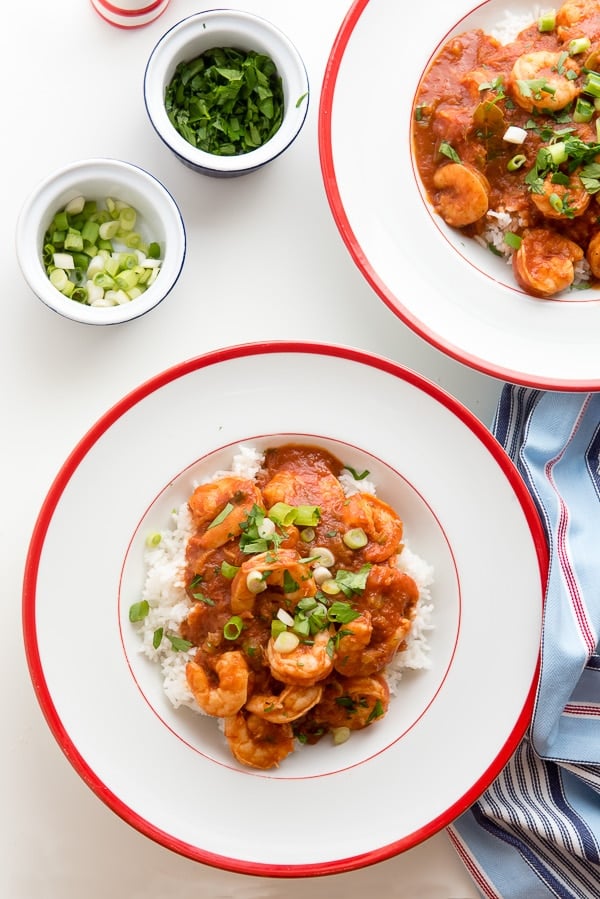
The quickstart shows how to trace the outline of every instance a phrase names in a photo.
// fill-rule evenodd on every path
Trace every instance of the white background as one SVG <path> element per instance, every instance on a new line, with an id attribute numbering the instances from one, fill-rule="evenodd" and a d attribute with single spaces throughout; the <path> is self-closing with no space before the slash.
<path id="1" fill-rule="evenodd" d="M 155 41 L 173 23 L 203 7 L 188 0 L 174 0 L 157 21 L 137 30 L 117 29 L 103 21 L 86 0 L 12 4 L 10 24 L 0 31 L 3 96 L 2 279 L 3 318 L 0 333 L 3 516 L 0 546 L 3 573 L 1 795 L 0 895 L 9 899 L 138 899 L 195 899 L 199 896 L 250 899 L 292 899 L 310 894 L 315 899 L 357 899 L 366 895 L 406 899 L 473 899 L 479 895 L 443 833 L 397 858 L 357 872 L 307 880 L 272 880 L 218 871 L 179 857 L 140 835 L 100 802 L 72 769 L 46 726 L 29 681 L 21 630 L 21 587 L 28 542 L 41 504 L 64 459 L 93 423 L 126 393 L 168 366 L 221 346 L 267 339 L 307 339 L 357 346 L 413 368 L 454 395 L 489 425 L 502 384 L 448 359 L 409 331 L 369 288 L 344 247 L 328 206 L 320 170 L 317 137 L 319 93 L 331 46 L 350 4 L 343 0 L 255 0 L 239 6 L 270 19 L 285 31 L 303 54 L 312 87 L 306 127 L 290 150 L 267 169 L 240 179 L 216 180 L 192 173 L 167 152 L 148 123 L 142 100 L 143 69 Z M 156 309 L 136 322 L 111 328 L 93 328 L 63 320 L 40 303 L 22 279 L 14 253 L 14 225 L 27 193 L 57 167 L 80 158 L 104 155 L 122 158 L 148 169 L 168 187 L 181 207 L 188 234 L 188 259 L 175 291 Z M 73 640 L 85 639 L 73 621 Z M 131 459 L 145 447 L 131 446 Z"/>

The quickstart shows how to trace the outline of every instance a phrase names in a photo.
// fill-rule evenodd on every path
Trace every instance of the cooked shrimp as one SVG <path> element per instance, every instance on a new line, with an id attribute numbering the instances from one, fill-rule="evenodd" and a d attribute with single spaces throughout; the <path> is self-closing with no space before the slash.
<path id="1" fill-rule="evenodd" d="M 294 609 L 299 599 L 316 595 L 317 587 L 309 565 L 304 562 L 296 550 L 279 548 L 252 556 L 242 564 L 232 581 L 231 588 L 231 609 L 236 614 L 252 611 L 258 590 L 250 587 L 248 578 L 254 577 L 265 584 L 265 588 L 278 591 L 282 596 L 282 605 L 287 609 Z"/>
<path id="2" fill-rule="evenodd" d="M 247 699 L 249 674 L 249 670 L 243 654 L 239 651 L 233 650 L 220 655 L 214 663 L 214 671 L 208 671 L 202 666 L 193 661 L 188 662 L 186 666 L 186 679 L 197 703 L 206 714 L 217 717 L 228 717 L 237 713 L 244 705 Z"/>
<path id="3" fill-rule="evenodd" d="M 563 109 L 573 102 L 580 92 L 574 78 L 580 74 L 580 67 L 574 60 L 563 53 L 540 50 L 521 55 L 515 62 L 507 81 L 507 89 L 514 101 L 522 108 L 528 111 L 544 111 L 555 112 Z"/>
<path id="4" fill-rule="evenodd" d="M 473 223 L 480 219 L 488 210 L 490 189 L 488 181 L 482 173 L 469 165 L 457 163 L 448 163 L 437 169 L 433 177 L 433 181 L 436 191 L 433 199 L 435 207 L 446 223 L 452 227 L 460 228 Z"/>
<path id="5" fill-rule="evenodd" d="M 217 548 L 240 534 L 240 526 L 245 520 L 255 505 L 263 508 L 262 496 L 256 485 L 250 480 L 233 476 L 227 476 L 212 482 L 201 485 L 195 489 L 189 500 L 189 507 L 195 528 L 204 529 L 198 538 L 198 544 L 204 548 Z M 222 515 L 222 521 L 212 524 Z"/>
<path id="6" fill-rule="evenodd" d="M 257 715 L 240 712 L 234 716 L 226 717 L 224 724 L 224 732 L 233 756 L 242 764 L 259 769 L 265 770 L 275 767 L 294 750 L 294 738 L 291 726 L 287 724 L 274 724 Z"/>
<path id="7" fill-rule="evenodd" d="M 339 631 L 336 643 L 336 652 L 334 662 L 334 668 L 344 674 L 358 671 L 366 649 L 371 641 L 373 630 L 370 613 L 365 611 L 350 623 L 344 625 Z"/>
<path id="8" fill-rule="evenodd" d="M 581 19 L 598 12 L 598 7 L 597 0 L 568 0 L 556 11 L 556 25 L 562 27 L 567 27 L 577 24 Z"/>
<path id="9" fill-rule="evenodd" d="M 314 685 L 305 687 L 288 685 L 277 695 L 254 694 L 246 703 L 246 710 L 275 724 L 281 724 L 290 723 L 305 714 L 321 700 L 323 689 L 322 685 Z"/>
<path id="10" fill-rule="evenodd" d="M 326 686 L 323 700 L 314 709 L 312 715 L 315 722 L 334 728 L 344 726 L 352 730 L 362 729 L 385 715 L 389 705 L 390 693 L 386 680 L 381 674 L 365 677 L 342 677 L 334 679 Z"/>
<path id="11" fill-rule="evenodd" d="M 286 684 L 310 686 L 315 684 L 327 677 L 333 671 L 333 655 L 330 642 L 334 635 L 332 630 L 327 629 L 317 633 L 311 642 L 300 642 L 296 648 L 285 653 L 275 648 L 275 639 L 270 638 L 266 651 L 266 656 L 272 675 L 278 680 Z"/>
<path id="12" fill-rule="evenodd" d="M 394 567 L 383 565 L 376 565 L 370 570 L 363 595 L 356 600 L 360 614 L 357 618 L 342 627 L 338 633 L 334 667 L 341 674 L 351 676 L 368 676 L 380 671 L 391 661 L 410 631 L 419 596 L 417 584 L 410 576 Z"/>
<path id="13" fill-rule="evenodd" d="M 600 278 L 600 231 L 594 234 L 589 242 L 586 254 L 586 258 L 592 273 L 595 278 Z"/>
<path id="14" fill-rule="evenodd" d="M 531 230 L 523 236 L 520 247 L 513 255 L 512 260 L 515 277 L 520 286 L 529 293 L 537 297 L 548 298 L 567 288 L 573 283 L 575 275 L 574 264 L 583 258 L 583 250 L 574 242 L 550 230 L 540 228 Z"/>
<path id="15" fill-rule="evenodd" d="M 344 492 L 339 481 L 331 472 L 320 470 L 316 472 L 307 471 L 299 475 L 295 470 L 281 469 L 264 485 L 262 490 L 265 503 L 269 509 L 278 502 L 283 502 L 293 506 L 304 505 L 310 505 L 336 507 L 344 500 Z"/>
<path id="16" fill-rule="evenodd" d="M 399 551 L 403 533 L 403 525 L 402 521 L 392 507 L 377 497 L 366 493 L 356 493 L 347 499 L 342 511 L 342 520 L 345 530 L 362 529 L 368 538 L 368 544 L 360 550 L 362 558 L 369 562 L 383 562 Z"/>
<path id="17" fill-rule="evenodd" d="M 547 218 L 559 220 L 567 220 L 581 215 L 586 211 L 591 199 L 591 195 L 584 187 L 577 172 L 571 175 L 567 184 L 554 183 L 552 175 L 547 176 L 544 182 L 543 193 L 531 193 L 531 200 L 542 215 Z"/>

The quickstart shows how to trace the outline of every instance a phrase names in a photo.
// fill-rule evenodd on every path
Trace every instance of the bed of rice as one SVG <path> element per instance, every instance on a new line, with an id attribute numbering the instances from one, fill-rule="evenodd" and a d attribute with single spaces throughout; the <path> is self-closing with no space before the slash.
<path id="1" fill-rule="evenodd" d="M 141 642 L 140 651 L 160 666 L 165 694 L 175 708 L 186 706 L 203 715 L 187 685 L 185 674 L 186 662 L 195 654 L 195 650 L 175 651 L 165 634 L 178 632 L 180 625 L 190 611 L 191 604 L 186 594 L 184 582 L 186 544 L 191 532 L 191 520 L 186 502 L 173 512 L 171 526 L 160 532 L 160 543 L 145 548 L 145 560 L 146 575 L 141 598 L 148 601 L 149 612 L 145 619 L 137 625 Z M 396 693 L 404 670 L 428 668 L 430 664 L 430 650 L 428 635 L 433 627 L 432 620 L 433 606 L 430 589 L 433 582 L 433 568 L 405 545 L 398 559 L 398 567 L 413 577 L 419 588 L 419 601 L 406 649 L 398 654 L 386 673 L 392 695 Z M 254 480 L 264 460 L 262 454 L 250 446 L 240 446 L 235 454 L 230 471 L 218 471 L 204 481 L 211 481 L 233 473 Z M 339 478 L 347 495 L 360 491 L 376 494 L 375 484 L 366 480 L 356 481 L 348 470 L 344 470 Z M 164 636 L 158 648 L 153 647 L 154 634 L 158 628 L 163 628 Z"/>

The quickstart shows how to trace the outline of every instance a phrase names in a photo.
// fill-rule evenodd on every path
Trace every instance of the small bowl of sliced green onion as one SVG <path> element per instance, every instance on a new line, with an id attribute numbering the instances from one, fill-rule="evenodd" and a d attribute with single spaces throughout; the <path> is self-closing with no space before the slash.
<path id="1" fill-rule="evenodd" d="M 305 121 L 309 100 L 308 78 L 302 58 L 287 36 L 267 20 L 247 12 L 230 9 L 212 9 L 191 15 L 176 24 L 161 37 L 150 54 L 144 74 L 144 97 L 149 120 L 159 137 L 181 162 L 198 172 L 216 177 L 231 177 L 257 170 L 283 153 L 297 137 Z"/>
<path id="2" fill-rule="evenodd" d="M 99 325 L 115 324 L 137 318 L 156 306 L 171 292 L 182 270 L 186 252 L 186 233 L 179 207 L 169 191 L 154 176 L 134 164 L 110 158 L 93 158 L 72 163 L 50 175 L 34 189 L 25 202 L 17 222 L 16 237 L 17 256 L 23 274 L 32 291 L 49 307 L 67 318 L 83 323 Z"/>

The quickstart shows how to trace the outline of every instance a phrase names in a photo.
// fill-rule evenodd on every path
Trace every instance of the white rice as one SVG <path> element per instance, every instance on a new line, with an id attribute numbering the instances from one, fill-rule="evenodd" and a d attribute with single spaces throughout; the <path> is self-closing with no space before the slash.
<path id="1" fill-rule="evenodd" d="M 149 614 L 137 626 L 141 642 L 140 650 L 148 659 L 160 665 L 165 693 L 174 708 L 188 707 L 202 714 L 188 687 L 185 675 L 186 662 L 195 655 L 195 648 L 185 651 L 174 650 L 166 634 L 178 634 L 179 627 L 190 611 L 192 605 L 186 594 L 184 581 L 186 544 L 192 532 L 191 518 L 186 502 L 173 512 L 170 526 L 160 532 L 160 543 L 145 547 L 146 576 L 140 599 L 148 601 Z M 430 590 L 433 580 L 433 568 L 405 545 L 398 559 L 398 568 L 411 576 L 419 587 L 419 601 L 406 649 L 398 653 L 386 671 L 391 693 L 396 694 L 403 672 L 407 669 L 421 669 L 430 667 L 430 650 L 428 635 L 432 628 L 433 605 Z M 208 482 L 232 474 L 254 480 L 262 464 L 263 455 L 252 447 L 241 445 L 233 457 L 231 469 L 227 471 L 218 471 L 203 481 Z M 367 480 L 356 481 L 349 470 L 344 469 L 339 479 L 347 496 L 357 492 L 376 493 L 375 483 Z M 164 635 L 157 649 L 153 645 L 155 632 L 162 627 Z"/>
<path id="2" fill-rule="evenodd" d="M 496 38 L 501 44 L 505 45 L 513 41 L 518 35 L 523 30 L 538 20 L 540 15 L 543 10 L 541 6 L 537 5 L 532 7 L 530 12 L 517 13 L 506 10 L 503 16 L 494 26 L 489 32 L 492 37 Z"/>

